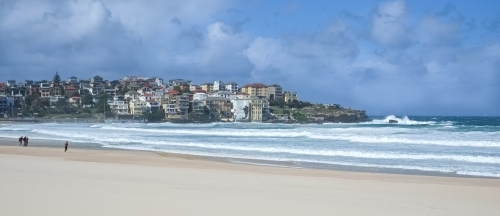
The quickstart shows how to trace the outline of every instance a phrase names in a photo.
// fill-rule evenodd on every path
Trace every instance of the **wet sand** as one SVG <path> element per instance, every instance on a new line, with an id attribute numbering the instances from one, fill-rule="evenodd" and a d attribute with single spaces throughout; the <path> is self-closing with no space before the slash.
<path id="1" fill-rule="evenodd" d="M 468 178 L 391 174 L 326 170 L 303 169 L 276 167 L 229 163 L 211 158 L 174 154 L 134 151 L 87 149 L 71 148 L 65 153 L 61 142 L 61 148 L 6 146 L 0 146 L 0 204 L 0 215 L 203 215 L 497 215 L 500 210 L 500 179 Z"/>

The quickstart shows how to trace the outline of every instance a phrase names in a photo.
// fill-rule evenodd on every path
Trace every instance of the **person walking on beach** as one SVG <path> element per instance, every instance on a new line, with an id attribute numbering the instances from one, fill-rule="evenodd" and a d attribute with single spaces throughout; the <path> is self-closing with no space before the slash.
<path id="1" fill-rule="evenodd" d="M 24 138 L 26 139 L 25 142 L 26 148 L 28 145 L 29 138 L 27 137 Z"/>
<path id="2" fill-rule="evenodd" d="M 19 141 L 19 146 L 21 146 L 23 141 L 23 137 L 21 136 L 18 141 Z"/>
<path id="3" fill-rule="evenodd" d="M 68 145 L 68 141 L 66 141 L 64 145 L 65 150 L 64 150 L 66 153 L 69 143 Z"/>
<path id="4" fill-rule="evenodd" d="M 27 138 L 28 137 L 24 136 L 23 141 L 23 146 L 27 146 Z"/>

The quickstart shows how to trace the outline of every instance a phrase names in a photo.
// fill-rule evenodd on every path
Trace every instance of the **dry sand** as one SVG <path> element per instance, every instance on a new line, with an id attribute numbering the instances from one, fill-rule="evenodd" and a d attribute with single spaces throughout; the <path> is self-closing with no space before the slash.
<path id="1" fill-rule="evenodd" d="M 70 147 L 65 154 L 62 148 L 0 146 L 0 215 L 201 215 L 399 215 L 500 215 L 500 179 L 467 178 L 370 173 L 270 167 L 228 163 L 199 157 L 148 152 L 109 150 L 75 149 Z"/>

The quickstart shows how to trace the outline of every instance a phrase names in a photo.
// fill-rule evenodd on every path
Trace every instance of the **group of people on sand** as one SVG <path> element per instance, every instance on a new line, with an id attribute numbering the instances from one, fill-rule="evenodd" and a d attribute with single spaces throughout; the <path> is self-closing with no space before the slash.
<path id="1" fill-rule="evenodd" d="M 29 138 L 26 136 L 22 137 L 24 136 L 21 136 L 18 141 L 19 141 L 19 145 L 21 146 L 21 145 L 25 147 L 29 146 L 28 145 Z M 69 143 L 68 142 L 67 140 L 64 145 L 65 152 L 67 151 Z"/>
<path id="2" fill-rule="evenodd" d="M 25 147 L 29 146 L 28 145 L 29 138 L 26 136 L 22 137 L 24 136 L 21 136 L 18 141 L 19 141 L 19 145 L 21 146 L 21 145 Z"/>

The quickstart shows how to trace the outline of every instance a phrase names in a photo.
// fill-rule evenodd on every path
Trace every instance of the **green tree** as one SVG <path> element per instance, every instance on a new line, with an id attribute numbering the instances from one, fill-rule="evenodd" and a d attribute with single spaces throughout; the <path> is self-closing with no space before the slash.
<path id="1" fill-rule="evenodd" d="M 61 83 L 61 79 L 57 71 L 56 72 L 56 73 L 53 79 L 53 83 L 55 86 L 59 86 Z"/>
<path id="2" fill-rule="evenodd" d="M 99 99 L 95 106 L 96 108 L 96 112 L 99 113 L 103 111 L 105 110 L 103 109 L 110 110 L 110 107 L 108 103 L 107 104 L 107 100 L 110 96 L 108 94 L 104 93 L 100 93 L 99 95 Z"/>
<path id="3" fill-rule="evenodd" d="M 90 94 L 85 95 L 82 99 L 82 101 L 81 101 L 83 105 L 92 105 L 94 104 L 92 95 Z"/>
<path id="4" fill-rule="evenodd" d="M 181 88 L 179 87 L 181 86 L 174 86 L 174 90 L 180 93 L 182 92 Z"/>

